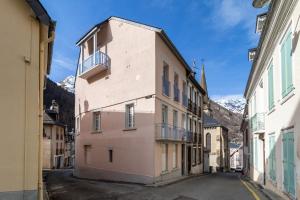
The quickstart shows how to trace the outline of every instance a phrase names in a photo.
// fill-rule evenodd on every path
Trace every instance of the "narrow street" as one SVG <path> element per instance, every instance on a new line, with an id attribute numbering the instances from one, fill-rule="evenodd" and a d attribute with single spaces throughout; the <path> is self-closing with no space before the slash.
<path id="1" fill-rule="evenodd" d="M 85 180 L 72 177 L 72 171 L 68 170 L 66 171 L 54 171 L 49 173 L 47 177 L 47 186 L 49 195 L 51 200 L 94 200 L 98 199 L 113 200 L 119 199 L 124 200 L 192 200 L 196 199 L 203 200 L 215 200 L 219 199 L 224 200 L 250 200 L 255 199 L 251 193 L 243 184 L 240 180 L 238 174 L 230 173 L 207 175 L 192 178 L 166 186 L 160 187 L 150 187 L 134 184 L 117 183 Z M 261 200 L 266 198 L 257 191 L 255 191 L 255 192 Z"/>

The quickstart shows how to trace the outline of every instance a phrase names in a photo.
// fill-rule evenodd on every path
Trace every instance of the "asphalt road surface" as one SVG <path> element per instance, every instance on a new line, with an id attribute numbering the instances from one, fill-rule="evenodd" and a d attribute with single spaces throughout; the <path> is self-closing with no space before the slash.
<path id="1" fill-rule="evenodd" d="M 47 181 L 47 189 L 51 200 L 197 200 L 195 199 L 204 200 L 248 200 L 259 199 L 263 200 L 266 198 L 257 191 L 252 188 L 257 197 L 250 192 L 250 191 L 241 181 L 238 174 L 230 173 L 221 173 L 190 178 L 170 185 L 159 187 L 148 187 L 136 184 L 116 183 L 99 181 L 95 181 L 73 178 L 71 170 L 60 170 L 58 171 L 51 171 L 47 176 L 46 183 Z"/>

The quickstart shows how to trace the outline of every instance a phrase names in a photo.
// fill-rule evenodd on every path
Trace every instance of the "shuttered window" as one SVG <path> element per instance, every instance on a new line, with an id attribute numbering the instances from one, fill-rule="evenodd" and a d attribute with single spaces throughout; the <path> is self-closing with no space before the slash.
<path id="1" fill-rule="evenodd" d="M 135 118 L 134 114 L 135 116 L 134 109 L 134 104 L 130 104 L 126 105 L 125 121 L 125 127 L 128 128 L 134 128 L 135 126 Z"/>
<path id="2" fill-rule="evenodd" d="M 274 85 L 273 74 L 273 64 L 271 63 L 268 70 L 268 100 L 269 110 L 273 109 L 274 105 L 274 88 L 273 83 Z"/>
<path id="3" fill-rule="evenodd" d="M 94 112 L 93 115 L 93 127 L 94 131 L 100 131 L 101 129 L 101 117 L 100 112 Z"/>
<path id="4" fill-rule="evenodd" d="M 275 147 L 275 136 L 274 134 L 269 136 L 269 176 L 271 180 L 276 181 L 276 155 L 275 150 L 276 152 Z"/>
<path id="5" fill-rule="evenodd" d="M 282 88 L 282 97 L 284 97 L 288 94 L 293 90 L 292 70 L 292 36 L 291 32 L 289 32 L 283 41 L 281 47 L 281 68 Z"/>

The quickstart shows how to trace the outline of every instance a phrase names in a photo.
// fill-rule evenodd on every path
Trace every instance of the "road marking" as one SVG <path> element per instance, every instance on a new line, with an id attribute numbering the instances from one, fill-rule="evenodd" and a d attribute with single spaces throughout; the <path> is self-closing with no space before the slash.
<path id="1" fill-rule="evenodd" d="M 241 181 L 245 187 L 249 190 L 252 195 L 253 195 L 254 199 L 259 200 L 261 199 L 259 197 L 253 189 L 251 189 L 251 188 L 245 181 L 241 180 Z"/>

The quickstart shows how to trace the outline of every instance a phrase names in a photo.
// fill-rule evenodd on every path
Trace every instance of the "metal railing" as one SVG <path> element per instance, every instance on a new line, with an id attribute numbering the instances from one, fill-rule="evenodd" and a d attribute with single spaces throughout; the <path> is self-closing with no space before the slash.
<path id="1" fill-rule="evenodd" d="M 188 109 L 191 113 L 193 110 L 193 104 L 191 100 L 192 99 L 188 99 Z"/>
<path id="2" fill-rule="evenodd" d="M 202 115 L 202 110 L 200 106 L 198 108 L 198 117 L 200 117 L 201 119 Z"/>
<path id="3" fill-rule="evenodd" d="M 157 140 L 164 140 L 179 141 L 183 141 L 184 135 L 185 130 L 183 128 L 179 128 L 171 125 L 162 123 L 163 124 L 156 124 L 156 134 L 155 136 Z"/>
<path id="4" fill-rule="evenodd" d="M 188 142 L 192 142 L 193 140 L 193 132 L 189 131 L 187 131 L 183 128 L 181 128 L 167 124 L 161 123 L 163 124 L 156 124 L 156 131 L 155 136 L 156 140 L 176 141 Z"/>
<path id="5" fill-rule="evenodd" d="M 263 113 L 257 113 L 252 117 L 251 118 L 250 122 L 251 130 L 252 132 L 263 131 L 265 130 L 265 114 Z"/>
<path id="6" fill-rule="evenodd" d="M 175 101 L 179 102 L 180 100 L 180 91 L 178 87 L 178 86 L 175 85 L 173 86 L 174 90 L 174 101 Z"/>
<path id="7" fill-rule="evenodd" d="M 163 82 L 162 86 L 163 88 L 162 87 L 163 90 L 163 94 L 169 96 L 170 96 L 170 82 L 167 78 L 163 76 L 162 79 L 162 84 Z"/>
<path id="8" fill-rule="evenodd" d="M 99 50 L 95 52 L 95 54 L 90 55 L 88 58 L 84 59 L 83 63 L 78 65 L 80 65 L 80 74 L 82 74 L 98 65 L 101 65 L 108 68 L 110 64 L 110 59 L 107 54 L 104 53 Z"/>
<path id="9" fill-rule="evenodd" d="M 193 112 L 196 116 L 197 114 L 197 107 L 196 103 L 193 103 Z"/>
<path id="10" fill-rule="evenodd" d="M 189 143 L 193 142 L 193 132 L 191 131 L 185 131 L 184 140 L 184 141 Z"/>

